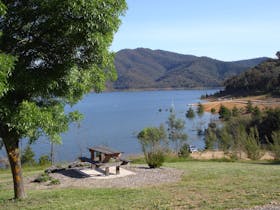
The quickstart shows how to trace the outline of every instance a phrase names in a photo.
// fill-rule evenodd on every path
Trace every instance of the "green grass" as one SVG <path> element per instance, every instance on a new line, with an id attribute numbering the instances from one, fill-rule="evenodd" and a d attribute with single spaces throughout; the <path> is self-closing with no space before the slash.
<path id="1" fill-rule="evenodd" d="M 171 184 L 166 184 L 156 187 L 144 187 L 133 189 L 77 189 L 69 188 L 65 189 L 43 190 L 29 190 L 27 199 L 20 201 L 15 201 L 9 200 L 13 195 L 11 178 L 8 171 L 0 171 L 0 209 L 183 209 L 218 209 L 245 208 L 269 203 L 273 201 L 280 203 L 280 165 L 268 162 L 225 162 L 203 161 L 188 161 L 183 162 L 167 163 L 164 165 L 184 170 L 184 174 L 180 182 Z M 30 170 L 24 173 L 25 176 L 39 172 L 37 168 L 35 171 Z"/>

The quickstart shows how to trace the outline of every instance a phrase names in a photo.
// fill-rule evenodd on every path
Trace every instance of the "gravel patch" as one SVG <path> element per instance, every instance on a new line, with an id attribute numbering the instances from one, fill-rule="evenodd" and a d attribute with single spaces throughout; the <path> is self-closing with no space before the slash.
<path id="1" fill-rule="evenodd" d="M 241 209 L 239 208 L 233 210 L 280 210 L 280 204 L 276 202 L 272 202 L 269 204 L 261 206 L 257 206 L 250 208 L 245 209 Z"/>
<path id="2" fill-rule="evenodd" d="M 34 177 L 30 177 L 26 180 L 26 184 L 27 188 L 38 189 L 63 188 L 71 187 L 88 188 L 134 188 L 146 186 L 155 186 L 168 183 L 176 182 L 180 181 L 183 173 L 183 171 L 178 169 L 162 167 L 161 168 L 151 169 L 145 166 L 139 165 L 135 165 L 131 166 L 124 166 L 123 168 L 127 170 L 131 171 L 135 173 L 135 175 L 130 175 L 123 177 L 116 178 L 110 179 L 94 179 L 90 177 L 81 175 L 76 168 L 67 169 L 63 171 L 49 174 L 50 176 L 60 181 L 60 184 L 56 185 L 49 185 L 49 183 L 33 183 Z"/>

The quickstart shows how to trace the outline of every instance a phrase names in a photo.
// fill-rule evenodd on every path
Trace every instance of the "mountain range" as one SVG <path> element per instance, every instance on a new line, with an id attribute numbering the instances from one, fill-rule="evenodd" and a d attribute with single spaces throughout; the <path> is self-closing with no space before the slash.
<path id="1" fill-rule="evenodd" d="M 246 70 L 251 68 L 268 59 L 269 58 L 263 57 L 238 61 L 226 62 L 206 57 L 199 57 L 192 55 L 187 55 L 160 50 L 154 50 L 143 48 L 139 48 L 135 49 L 124 49 L 116 53 L 115 60 L 115 64 L 118 75 L 118 79 L 113 83 L 107 85 L 109 89 L 125 90 L 126 89 L 148 89 L 187 88 L 212 87 L 223 86 L 223 81 Z"/>

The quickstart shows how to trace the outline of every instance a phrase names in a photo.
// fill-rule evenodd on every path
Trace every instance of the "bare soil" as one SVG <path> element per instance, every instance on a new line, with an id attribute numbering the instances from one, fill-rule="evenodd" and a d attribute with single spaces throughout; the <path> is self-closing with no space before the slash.
<path id="1" fill-rule="evenodd" d="M 38 174 L 31 177 L 25 178 L 25 186 L 30 189 L 44 189 L 65 188 L 69 187 L 80 188 L 134 188 L 146 186 L 154 186 L 163 184 L 168 183 L 180 181 L 183 171 L 178 169 L 162 167 L 161 168 L 151 169 L 143 165 L 131 166 L 125 166 L 124 168 L 135 173 L 135 175 L 130 175 L 122 177 L 110 179 L 95 179 L 91 177 L 86 176 L 82 176 L 79 172 L 77 168 L 73 168 L 64 170 L 60 172 L 52 173 L 49 175 L 52 177 L 59 180 L 61 184 L 55 185 L 50 185 L 50 182 L 40 183 L 34 183 L 33 181 L 38 175 Z"/>
<path id="2" fill-rule="evenodd" d="M 217 112 L 219 110 L 221 105 L 223 105 L 228 108 L 231 109 L 234 107 L 241 109 L 241 108 L 245 108 L 249 100 L 250 101 L 252 102 L 253 106 L 257 106 L 259 109 L 263 110 L 269 108 L 273 108 L 280 107 L 280 98 L 275 98 L 269 97 L 265 95 L 260 95 L 262 96 L 254 96 L 238 98 L 225 98 L 211 99 L 203 104 L 205 111 L 210 112 L 213 107 Z"/>

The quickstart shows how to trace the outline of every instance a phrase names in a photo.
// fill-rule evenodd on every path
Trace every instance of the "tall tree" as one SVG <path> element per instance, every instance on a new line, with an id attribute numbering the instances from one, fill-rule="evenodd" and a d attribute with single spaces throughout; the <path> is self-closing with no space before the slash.
<path id="1" fill-rule="evenodd" d="M 34 142 L 40 135 L 48 135 L 53 142 L 61 142 L 60 133 L 66 131 L 69 123 L 80 119 L 81 115 L 76 112 L 65 114 L 64 110 L 65 104 L 74 105 L 87 93 L 92 90 L 99 92 L 103 90 L 106 80 L 116 78 L 113 60 L 113 54 L 109 52 L 109 47 L 120 24 L 120 15 L 124 14 L 126 7 L 125 0 L 35 0 L 31 1 L 13 0 L 2 0 L 0 7 L 0 71 L 0 136 L 5 146 L 10 163 L 13 176 L 15 198 L 25 198 L 19 151 L 19 140 L 25 137 L 29 139 L 30 143 Z"/>
<path id="2" fill-rule="evenodd" d="M 171 142 L 175 144 L 175 149 L 177 154 L 178 154 L 179 148 L 187 139 L 187 135 L 184 131 L 185 127 L 185 121 L 179 118 L 176 118 L 176 114 L 174 108 L 170 113 L 170 115 L 167 122 L 168 128 L 168 137 Z"/>

